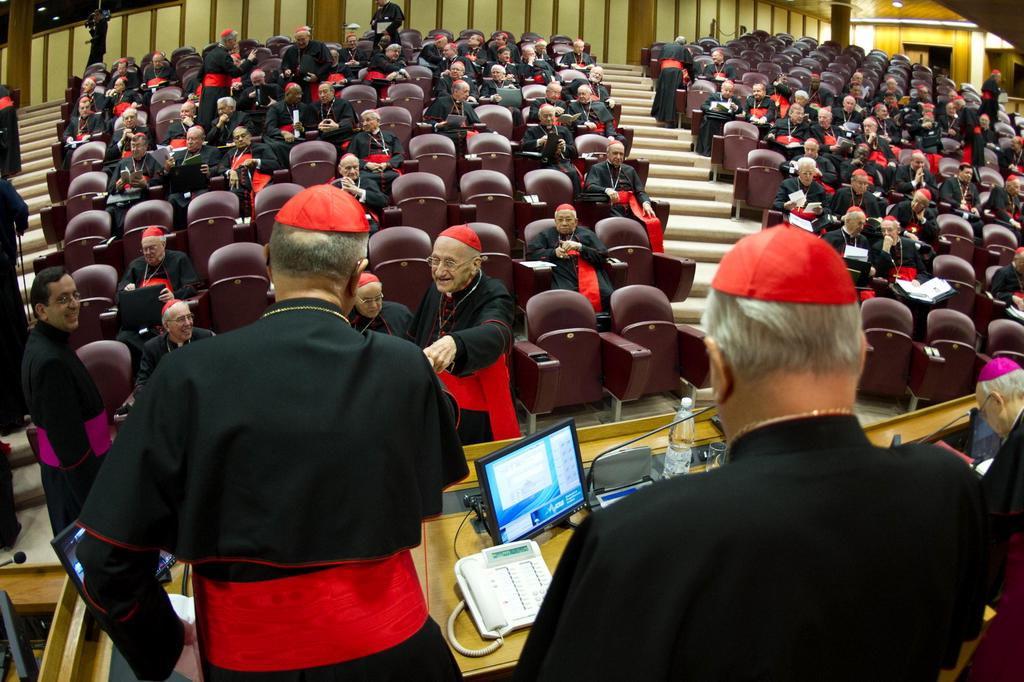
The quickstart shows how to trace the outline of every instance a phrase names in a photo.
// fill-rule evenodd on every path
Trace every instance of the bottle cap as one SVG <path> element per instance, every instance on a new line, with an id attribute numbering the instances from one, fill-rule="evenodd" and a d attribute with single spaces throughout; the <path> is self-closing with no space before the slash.
<path id="1" fill-rule="evenodd" d="M 681 405 L 683 408 L 690 409 L 693 404 L 692 398 L 687 396 L 681 399 Z"/>

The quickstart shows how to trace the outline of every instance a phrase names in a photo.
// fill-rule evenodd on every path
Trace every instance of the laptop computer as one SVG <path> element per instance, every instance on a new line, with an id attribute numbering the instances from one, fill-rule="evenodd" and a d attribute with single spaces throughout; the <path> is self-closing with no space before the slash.
<path id="1" fill-rule="evenodd" d="M 118 306 L 122 327 L 126 329 L 135 329 L 150 328 L 161 324 L 161 314 L 163 303 L 158 299 L 164 287 L 155 285 L 140 288 L 130 291 L 122 291 L 118 298 Z"/>

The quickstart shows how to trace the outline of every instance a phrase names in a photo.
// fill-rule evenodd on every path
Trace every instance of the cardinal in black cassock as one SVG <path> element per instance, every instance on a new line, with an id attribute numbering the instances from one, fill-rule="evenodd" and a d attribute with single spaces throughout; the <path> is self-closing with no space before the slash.
<path id="1" fill-rule="evenodd" d="M 281 63 L 281 72 L 285 81 L 298 83 L 303 89 L 303 102 L 316 102 L 316 94 L 320 83 L 328 80 L 332 69 L 332 59 L 328 48 L 325 43 L 311 39 L 311 29 L 307 26 L 300 26 L 294 33 L 295 43 L 284 50 Z"/>
<path id="2" fill-rule="evenodd" d="M 552 288 L 577 291 L 586 297 L 596 312 L 608 311 L 609 300 L 613 290 L 611 281 L 604 269 L 607 258 L 607 249 L 594 232 L 578 225 L 575 208 L 570 204 L 561 204 L 555 211 L 555 226 L 541 231 L 527 244 L 527 259 L 545 261 L 553 264 Z"/>
<path id="3" fill-rule="evenodd" d="M 410 550 L 420 544 L 422 519 L 441 512 L 442 490 L 468 473 L 450 407 L 430 364 L 413 344 L 382 334 L 360 335 L 346 320 L 364 261 L 339 258 L 331 267 L 351 269 L 349 276 L 325 277 L 313 261 L 322 243 L 330 240 L 347 252 L 364 252 L 368 225 L 360 205 L 348 193 L 325 184 L 306 189 L 288 201 L 277 215 L 270 247 L 271 273 L 278 299 L 256 323 L 178 350 L 162 359 L 121 432 L 79 522 L 88 532 L 78 548 L 91 610 L 140 679 L 166 679 L 182 652 L 185 630 L 152 571 L 160 548 L 191 564 L 204 677 L 210 682 L 324 680 L 457 680 L 458 669 L 436 623 L 430 618 Z"/>
<path id="4" fill-rule="evenodd" d="M 436 240 L 431 258 L 434 286 L 426 292 L 412 322 L 409 335 L 424 351 L 459 407 L 459 437 L 466 444 L 520 437 L 520 431 L 510 391 L 507 358 L 514 341 L 512 329 L 514 306 L 512 297 L 500 281 L 489 277 L 480 269 L 482 245 L 478 236 L 468 226 L 460 225 L 447 228 Z"/>
<path id="5" fill-rule="evenodd" d="M 363 333 L 378 332 L 405 339 L 408 335 L 409 326 L 412 320 L 412 314 L 406 306 L 396 302 L 384 300 L 381 280 L 375 275 L 365 271 L 361 276 L 353 309 L 349 316 L 353 328 Z"/>
<path id="6" fill-rule="evenodd" d="M 220 34 L 220 41 L 205 54 L 199 75 L 201 79 L 202 89 L 198 113 L 199 123 L 209 130 L 217 114 L 217 102 L 220 98 L 231 96 L 232 79 L 245 75 L 253 66 L 255 58 L 255 50 L 236 67 L 231 53 L 237 48 L 238 34 L 232 29 L 225 29 Z"/>
<path id="7" fill-rule="evenodd" d="M 861 362 L 857 347 L 842 352 L 821 338 L 861 338 L 857 295 L 842 259 L 827 244 L 799 228 L 781 226 L 744 238 L 724 257 L 711 285 L 706 321 L 713 387 L 729 444 L 728 461 L 719 469 L 656 483 L 609 508 L 595 510 L 572 534 L 520 657 L 514 679 L 533 682 L 565 680 L 934 680 L 941 666 L 956 664 L 961 644 L 979 633 L 985 602 L 987 529 L 980 483 L 959 458 L 927 444 L 888 449 L 871 444 L 853 413 Z M 789 350 L 802 361 L 786 364 L 779 351 L 765 353 L 772 381 L 740 364 L 738 346 L 750 340 L 724 335 L 723 315 L 743 317 L 742 300 L 772 305 L 772 318 L 780 331 L 758 333 L 758 342 Z M 789 323 L 799 315 L 816 314 L 818 329 L 794 331 Z"/>
<path id="8" fill-rule="evenodd" d="M 583 199 L 590 200 L 606 197 L 611 204 L 611 215 L 635 219 L 645 226 L 652 252 L 664 253 L 663 241 L 664 229 L 656 215 L 650 198 L 645 191 L 645 186 L 637 171 L 632 166 L 623 163 L 625 156 L 624 146 L 617 141 L 609 143 L 605 160 L 596 164 L 589 169 L 586 176 Z"/>
<path id="9" fill-rule="evenodd" d="M 4 86 L 0 85 L 0 175 L 7 177 L 19 173 L 22 165 L 21 160 L 20 140 L 17 110 L 10 96 L 10 91 Z"/>

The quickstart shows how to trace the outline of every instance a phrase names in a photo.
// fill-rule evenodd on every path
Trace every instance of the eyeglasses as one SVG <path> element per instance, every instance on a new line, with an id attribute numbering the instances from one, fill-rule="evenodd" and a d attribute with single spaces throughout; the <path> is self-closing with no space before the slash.
<path id="1" fill-rule="evenodd" d="M 191 322 L 194 320 L 194 316 L 191 314 L 186 314 L 170 320 L 168 321 L 178 324 L 183 324 L 187 322 Z"/>
<path id="2" fill-rule="evenodd" d="M 141 249 L 141 253 L 150 253 L 157 252 L 161 247 L 161 245 L 152 245 L 148 246 L 143 246 Z"/>
<path id="3" fill-rule="evenodd" d="M 81 295 L 77 290 L 71 294 L 64 294 L 56 298 L 54 302 L 56 305 L 63 306 L 67 306 L 73 301 L 77 302 L 81 300 Z"/>
<path id="4" fill-rule="evenodd" d="M 455 270 L 472 261 L 472 258 L 460 263 L 450 258 L 441 259 L 432 255 L 425 260 L 432 269 L 438 269 L 439 265 L 443 269 L 449 271 Z"/>
<path id="5" fill-rule="evenodd" d="M 382 294 L 381 294 L 371 298 L 361 298 L 359 299 L 361 303 L 366 304 L 382 303 L 384 298 Z"/>

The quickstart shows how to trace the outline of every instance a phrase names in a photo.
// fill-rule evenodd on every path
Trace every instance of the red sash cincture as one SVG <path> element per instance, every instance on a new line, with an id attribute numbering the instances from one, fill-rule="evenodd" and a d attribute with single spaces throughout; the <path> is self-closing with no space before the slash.
<path id="1" fill-rule="evenodd" d="M 148 80 L 145 84 L 149 87 L 155 87 L 167 82 L 168 80 L 160 77 L 156 77 Z"/>
<path id="2" fill-rule="evenodd" d="M 8 96 L 0 98 L 0 111 L 14 105 L 13 100 Z"/>
<path id="3" fill-rule="evenodd" d="M 187 147 L 187 140 L 184 138 L 174 138 L 169 141 L 169 146 L 173 149 L 181 149 Z"/>
<path id="4" fill-rule="evenodd" d="M 602 304 L 597 273 L 593 265 L 584 259 L 580 253 L 576 251 L 567 251 L 566 253 L 572 257 L 576 263 L 578 286 L 578 291 L 587 298 L 596 313 L 602 312 Z"/>
<path id="5" fill-rule="evenodd" d="M 907 266 L 896 266 L 893 271 L 890 279 L 897 280 L 911 281 L 916 279 L 918 273 L 916 268 Z"/>
<path id="6" fill-rule="evenodd" d="M 460 409 L 482 412 L 487 412 L 493 439 L 498 440 L 517 438 L 521 435 L 509 387 L 510 379 L 504 354 L 492 364 L 465 377 L 459 377 L 445 371 L 438 376 L 455 399 Z"/>
<path id="7" fill-rule="evenodd" d="M 754 107 L 749 110 L 749 115 L 753 118 L 760 118 L 764 116 L 768 113 L 769 109 L 765 107 Z"/>
<path id="8" fill-rule="evenodd" d="M 164 287 L 173 292 L 173 286 L 168 278 L 158 277 L 152 277 L 142 280 L 138 288 L 141 288 L 151 286 L 159 286 Z"/>
<path id="9" fill-rule="evenodd" d="M 669 68 L 673 68 L 682 69 L 684 65 L 679 60 L 671 59 L 665 59 L 659 61 L 660 66 L 662 70 Z"/>
<path id="10" fill-rule="evenodd" d="M 642 222 L 648 235 L 651 249 L 653 253 L 664 253 L 663 238 L 663 230 L 659 219 L 653 216 L 647 216 L 637 200 L 634 192 L 619 190 L 617 204 L 627 205 L 634 216 Z"/>
<path id="11" fill-rule="evenodd" d="M 202 85 L 209 87 L 226 88 L 230 88 L 232 82 L 232 78 L 229 74 L 213 73 L 206 73 L 203 78 Z"/>
<path id="12" fill-rule="evenodd" d="M 347 563 L 326 569 L 289 577 L 257 582 L 232 582 L 209 580 L 197 572 L 193 574 L 198 637 L 203 659 L 219 669 L 242 672 L 268 672 L 310 669 L 360 659 L 394 647 L 407 640 L 422 628 L 428 616 L 428 611 L 410 551 L 404 550 L 392 557 Z"/>

